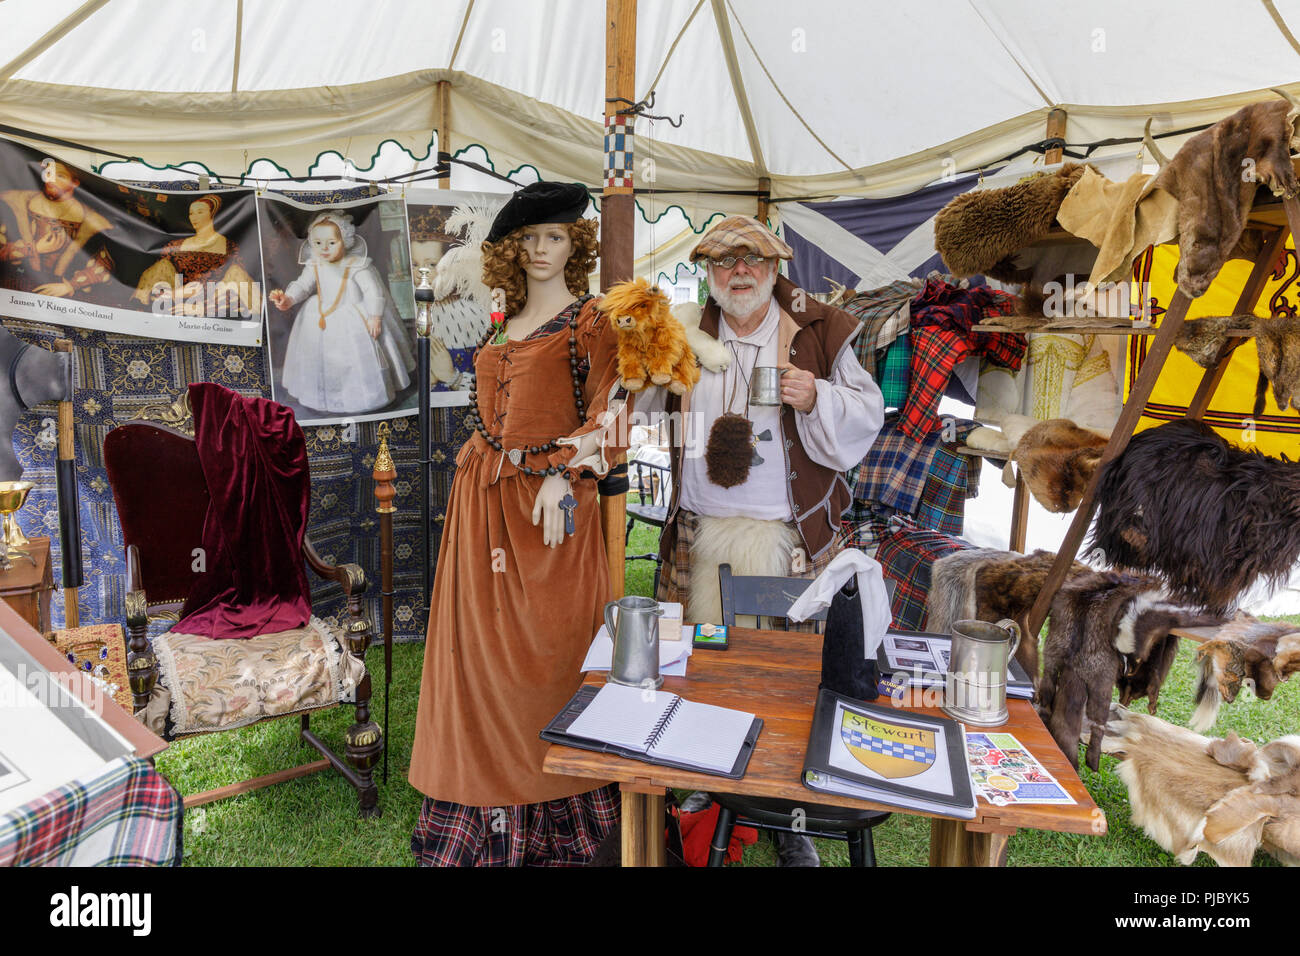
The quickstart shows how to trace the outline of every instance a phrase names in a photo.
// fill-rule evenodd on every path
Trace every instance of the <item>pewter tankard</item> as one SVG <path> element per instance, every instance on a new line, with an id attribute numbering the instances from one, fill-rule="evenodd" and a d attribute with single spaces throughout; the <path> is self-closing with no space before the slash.
<path id="1" fill-rule="evenodd" d="M 611 668 L 608 680 L 613 683 L 656 689 L 662 685 L 663 679 L 659 672 L 659 617 L 664 613 L 658 602 L 650 598 L 638 596 L 628 596 L 619 600 L 607 603 L 604 610 L 605 623 L 614 645 Z M 614 620 L 613 610 L 618 607 L 617 625 Z"/>
<path id="2" fill-rule="evenodd" d="M 1009 716 L 1006 704 L 1006 686 L 1010 659 L 1022 640 L 1019 626 L 1014 620 L 1004 619 L 995 624 L 970 620 L 957 621 L 953 626 L 950 660 L 946 678 L 944 712 L 962 722 L 982 726 L 997 726 L 1005 723 Z"/>
<path id="3" fill-rule="evenodd" d="M 749 404 L 755 406 L 777 407 L 782 404 L 780 388 L 781 378 L 786 370 L 776 367 L 758 366 L 753 369 L 750 384 Z"/>

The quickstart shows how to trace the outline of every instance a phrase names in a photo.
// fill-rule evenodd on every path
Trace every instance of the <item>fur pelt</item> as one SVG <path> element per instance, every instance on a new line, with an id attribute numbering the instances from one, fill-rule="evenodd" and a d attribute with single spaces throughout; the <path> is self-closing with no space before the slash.
<path id="1" fill-rule="evenodd" d="M 1222 866 L 1248 866 L 1260 847 L 1288 865 L 1300 865 L 1300 737 L 1282 737 L 1260 748 L 1230 732 L 1226 738 L 1208 738 L 1158 719 L 1113 705 L 1102 750 L 1121 759 L 1116 773 L 1128 788 L 1132 822 L 1181 863 L 1188 866 L 1203 851 Z"/>
<path id="2" fill-rule="evenodd" d="M 1216 614 L 1226 614 L 1241 593 L 1261 577 L 1273 582 L 1287 578 L 1300 556 L 1300 464 L 1233 447 L 1200 421 L 1180 420 L 1137 434 L 1122 455 L 1104 467 L 1098 490 L 1099 510 L 1088 548 L 1101 548 L 1111 566 L 1131 568 L 1163 575 L 1175 600 L 1201 606 Z"/>
<path id="3" fill-rule="evenodd" d="M 955 276 L 966 277 L 982 274 L 1006 282 L 1025 282 L 1033 273 L 1015 266 L 1015 253 L 1045 237 L 1054 225 L 1062 200 L 1083 173 L 1086 166 L 1068 163 L 1054 173 L 1037 173 L 1003 189 L 973 190 L 958 196 L 948 203 L 935 217 L 935 245 L 949 271 Z"/>
<path id="4" fill-rule="evenodd" d="M 1032 679 L 1038 680 L 1039 654 L 1038 639 L 1029 637 L 1027 618 L 1056 558 L 1053 552 L 1037 550 L 1027 555 L 1013 554 L 1008 558 L 991 560 L 980 565 L 974 577 L 976 610 L 975 616 L 978 620 L 994 622 L 1007 618 L 1017 621 L 1021 628 L 1023 638 L 1015 655 Z M 1091 572 L 1083 563 L 1075 561 L 1067 573 L 1066 581 Z"/>
<path id="5" fill-rule="evenodd" d="M 1221 702 L 1233 703 L 1243 684 L 1249 686 L 1260 699 L 1270 699 L 1277 685 L 1300 669 L 1300 626 L 1284 623 L 1264 623 L 1243 612 L 1219 630 L 1215 638 L 1202 644 L 1197 651 L 1198 672 L 1194 695 L 1196 707 L 1189 723 L 1195 729 L 1204 731 L 1214 724 Z"/>
<path id="6" fill-rule="evenodd" d="M 1214 367 L 1229 330 L 1247 328 L 1256 320 L 1254 315 L 1228 315 L 1197 318 L 1185 321 L 1175 340 L 1174 346 L 1203 368 L 1209 369 Z"/>
<path id="7" fill-rule="evenodd" d="M 1121 653 L 1116 646 L 1125 619 L 1137 599 L 1154 600 L 1161 595 L 1159 581 L 1153 577 L 1107 572 L 1091 572 L 1073 577 L 1058 590 L 1051 607 L 1049 630 L 1043 649 L 1043 671 L 1037 689 L 1037 705 L 1047 727 L 1071 764 L 1076 766 L 1080 739 L 1088 735 L 1087 764 L 1095 771 L 1098 767 L 1110 701 L 1122 667 Z"/>
<path id="8" fill-rule="evenodd" d="M 1250 104 L 1188 140 L 1157 175 L 1151 187 L 1165 190 L 1178 199 L 1178 232 L 1180 258 L 1174 274 L 1179 288 L 1193 299 L 1203 294 L 1239 242 L 1259 184 L 1267 185 L 1275 195 L 1295 196 L 1300 190 L 1290 156 L 1294 134 L 1294 110 L 1284 99 Z M 1247 168 L 1254 171 L 1253 178 L 1242 174 Z"/>
<path id="9" fill-rule="evenodd" d="M 1264 413 L 1264 400 L 1267 384 L 1271 383 L 1275 402 L 1283 412 L 1290 406 L 1300 411 L 1300 319 L 1285 317 L 1254 319 L 1255 340 L 1260 374 L 1254 413 L 1257 417 Z"/>
<path id="10" fill-rule="evenodd" d="M 732 357 L 728 348 L 700 328 L 702 309 L 696 302 L 678 303 L 672 307 L 672 314 L 683 327 L 689 347 L 694 353 L 701 367 L 715 373 L 725 371 L 730 365 Z"/>
<path id="11" fill-rule="evenodd" d="M 1011 459 L 1019 466 L 1021 476 L 1034 498 L 1049 512 L 1064 513 L 1073 511 L 1078 507 L 1088 483 L 1100 461 L 1108 440 L 1092 431 L 1081 428 L 1068 419 L 1051 419 L 1039 423 L 1028 430 L 1017 443 Z"/>
<path id="12" fill-rule="evenodd" d="M 789 576 L 793 550 L 802 544 L 797 529 L 782 522 L 741 517 L 710 517 L 701 515 L 692 546 L 689 593 L 685 610 L 687 621 L 722 623 L 722 615 L 718 571 L 719 564 L 729 563 L 735 575 Z"/>
<path id="13" fill-rule="evenodd" d="M 956 621 L 976 619 L 975 577 L 980 568 L 984 563 L 1015 557 L 1015 552 L 984 548 L 974 548 L 954 552 L 933 562 L 931 569 L 931 579 L 926 602 L 926 630 L 938 634 L 951 634 Z"/>
<path id="14" fill-rule="evenodd" d="M 623 384 L 630 392 L 638 392 L 650 385 L 665 386 L 672 394 L 683 395 L 699 381 L 700 372 L 683 327 L 672 313 L 669 298 L 656 286 L 652 286 L 644 277 L 614 284 L 600 298 L 598 308 L 611 319 L 618 341 L 618 365 Z"/>

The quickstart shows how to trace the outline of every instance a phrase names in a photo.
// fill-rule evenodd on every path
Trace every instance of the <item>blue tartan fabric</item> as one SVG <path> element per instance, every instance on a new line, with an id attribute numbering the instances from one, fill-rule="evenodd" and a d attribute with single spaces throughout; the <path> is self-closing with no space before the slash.
<path id="1" fill-rule="evenodd" d="M 969 543 L 942 533 L 912 527 L 889 531 L 882 535 L 875 559 L 881 564 L 883 575 L 897 582 L 891 607 L 894 627 L 910 630 L 924 630 L 927 616 L 926 604 L 931 578 L 931 570 L 933 562 L 954 552 L 972 547 Z"/>
<path id="2" fill-rule="evenodd" d="M 108 763 L 103 770 L 85 778 L 75 780 L 0 817 L 0 865 L 15 866 L 55 865 L 66 866 L 157 866 L 180 865 L 183 799 L 147 760 L 124 756 Z"/>
<path id="3" fill-rule="evenodd" d="M 901 409 L 906 403 L 911 377 L 911 338 L 909 334 L 902 334 L 888 346 L 883 359 L 877 366 L 879 372 L 877 382 L 882 391 L 883 403 L 886 408 Z"/>
<path id="4" fill-rule="evenodd" d="M 934 530 L 955 536 L 962 534 L 964 526 L 964 507 L 968 494 L 968 471 L 972 464 L 972 459 L 954 452 L 947 446 L 940 444 L 935 449 L 915 517 L 917 525 L 923 529 Z"/>
<path id="5" fill-rule="evenodd" d="M 901 430 L 897 411 L 886 414 L 880 433 L 861 465 L 850 472 L 848 477 L 856 505 L 863 502 L 870 507 L 878 506 L 908 515 L 917 515 L 921 509 L 944 435 L 943 429 L 932 432 L 919 442 Z M 937 469 L 937 480 L 944 484 L 960 483 L 961 495 L 965 496 L 967 488 L 964 458 L 946 449 Z M 946 509 L 950 514 L 954 507 L 944 489 L 931 490 L 929 514 Z M 975 427 L 975 422 L 952 419 L 957 442 Z M 956 513 L 959 518 L 964 514 L 964 506 L 958 506 Z"/>

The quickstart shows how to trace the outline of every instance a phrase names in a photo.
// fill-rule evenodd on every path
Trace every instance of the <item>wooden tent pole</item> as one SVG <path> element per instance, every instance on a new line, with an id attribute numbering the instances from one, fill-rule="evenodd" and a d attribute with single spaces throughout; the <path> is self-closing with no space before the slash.
<path id="1" fill-rule="evenodd" d="M 441 80 L 436 83 L 437 97 L 437 152 L 448 157 L 448 175 L 437 180 L 438 189 L 451 189 L 451 170 L 449 161 L 451 154 L 451 142 L 449 128 L 450 94 L 451 86 L 450 81 Z"/>
<path id="2" fill-rule="evenodd" d="M 770 208 L 770 199 L 771 181 L 770 177 L 761 177 L 758 181 L 758 189 L 760 193 L 757 204 L 757 213 L 756 217 L 761 223 L 767 224 Z"/>
<path id="3" fill-rule="evenodd" d="M 1049 112 L 1046 127 L 1046 139 L 1064 139 L 1067 121 L 1067 113 L 1064 109 L 1054 108 Z M 1044 165 L 1051 165 L 1062 162 L 1063 157 L 1063 149 L 1059 147 L 1053 147 L 1046 150 L 1044 154 Z"/>
<path id="4" fill-rule="evenodd" d="M 636 35 L 637 0 L 606 0 L 606 93 L 605 116 L 607 128 L 620 109 L 627 107 L 635 100 Z M 603 292 L 616 283 L 632 278 L 633 264 L 635 210 L 633 188 L 630 182 L 615 184 L 607 178 L 604 185 L 601 207 L 601 264 L 600 287 Z M 616 599 L 624 595 L 626 495 L 602 496 L 601 510 L 610 576 L 611 597 Z M 628 130 L 632 129 L 633 115 L 628 114 Z M 610 168 L 611 157 L 606 155 L 606 167 Z"/>

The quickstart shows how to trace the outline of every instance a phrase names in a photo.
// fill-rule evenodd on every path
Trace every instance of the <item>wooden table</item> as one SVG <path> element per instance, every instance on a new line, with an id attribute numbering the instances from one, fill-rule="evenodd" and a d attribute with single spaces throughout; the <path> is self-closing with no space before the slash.
<path id="1" fill-rule="evenodd" d="M 0 596 L 26 621 L 38 632 L 44 635 L 51 630 L 50 606 L 53 583 L 50 559 L 50 539 L 46 537 L 30 538 L 24 548 L 35 561 L 34 565 L 22 556 L 16 555 L 12 557 L 12 568 L 0 573 Z"/>
<path id="2" fill-rule="evenodd" d="M 817 635 L 735 628 L 728 651 L 696 650 L 689 660 L 687 677 L 666 677 L 663 688 L 695 701 L 745 710 L 763 718 L 764 726 L 744 778 L 736 781 L 558 745 L 551 746 L 543 763 L 546 772 L 618 781 L 622 794 L 623 865 L 628 866 L 663 866 L 663 809 L 666 787 L 724 792 L 854 808 L 914 812 L 808 790 L 800 781 L 820 675 L 821 636 Z M 1005 865 L 1008 838 L 1020 828 L 1101 835 L 1107 822 L 1028 701 L 1009 700 L 1010 720 L 1001 728 L 979 728 L 1014 734 L 1078 802 L 1070 807 L 1037 805 L 997 807 L 980 800 L 974 821 L 931 816 L 930 865 Z M 586 683 L 604 683 L 604 674 L 591 674 Z M 906 707 L 919 712 L 939 713 L 920 707 Z"/>

